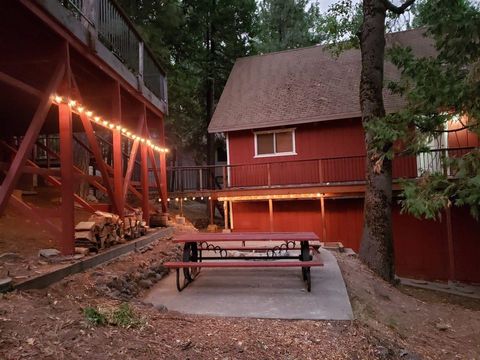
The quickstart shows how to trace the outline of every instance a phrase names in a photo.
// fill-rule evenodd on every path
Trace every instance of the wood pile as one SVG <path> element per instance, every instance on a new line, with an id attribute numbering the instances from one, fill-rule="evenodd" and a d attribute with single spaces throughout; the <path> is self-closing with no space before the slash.
<path id="1" fill-rule="evenodd" d="M 126 214 L 123 220 L 117 215 L 109 212 L 97 211 L 90 217 L 88 221 L 79 222 L 75 228 L 75 247 L 80 247 L 89 248 L 91 252 L 120 243 L 124 243 L 128 239 L 129 241 L 145 234 L 147 229 L 146 223 L 142 218 L 143 215 L 141 210 L 136 210 Z"/>

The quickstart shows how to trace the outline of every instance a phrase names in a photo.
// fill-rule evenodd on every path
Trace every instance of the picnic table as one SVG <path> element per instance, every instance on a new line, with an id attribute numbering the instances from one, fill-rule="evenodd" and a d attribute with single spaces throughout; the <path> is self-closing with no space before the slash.
<path id="1" fill-rule="evenodd" d="M 192 233 L 176 236 L 172 242 L 183 244 L 183 261 L 167 262 L 163 265 L 168 268 L 176 269 L 176 283 L 178 291 L 182 291 L 187 286 L 196 278 L 202 268 L 275 268 L 302 267 L 302 277 L 306 285 L 307 291 L 311 292 L 311 279 L 310 268 L 324 265 L 318 258 L 320 245 L 318 236 L 312 232 L 237 232 L 233 233 Z M 232 256 L 231 251 L 249 251 L 253 255 Z M 301 255 L 290 255 L 291 250 L 299 250 Z M 180 270 L 183 270 L 183 285 L 180 280 Z M 205 257 L 205 253 L 211 255 Z"/>

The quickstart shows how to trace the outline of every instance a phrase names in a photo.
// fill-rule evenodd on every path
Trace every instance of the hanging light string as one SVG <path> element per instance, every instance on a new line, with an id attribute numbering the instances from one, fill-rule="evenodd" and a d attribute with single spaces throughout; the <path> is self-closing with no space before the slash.
<path id="1" fill-rule="evenodd" d="M 113 123 L 101 117 L 94 114 L 94 112 L 88 109 L 84 106 L 75 100 L 71 99 L 67 99 L 59 95 L 52 95 L 52 101 L 57 104 L 67 104 L 72 110 L 74 112 L 78 114 L 84 114 L 92 122 L 111 130 L 115 130 L 119 131 L 122 135 L 130 139 L 138 141 L 151 147 L 152 149 L 162 153 L 167 153 L 170 151 L 168 149 L 154 144 L 150 139 L 146 139 L 141 136 L 135 134 L 128 129 L 118 124 Z"/>

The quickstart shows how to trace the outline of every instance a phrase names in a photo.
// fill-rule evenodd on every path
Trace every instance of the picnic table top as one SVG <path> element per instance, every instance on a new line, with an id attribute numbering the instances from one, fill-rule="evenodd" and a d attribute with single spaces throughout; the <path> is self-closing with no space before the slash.
<path id="1" fill-rule="evenodd" d="M 240 241 L 319 241 L 318 236 L 312 232 L 236 232 L 232 233 L 192 233 L 176 236 L 172 241 L 178 243 L 197 242 L 217 242 Z"/>

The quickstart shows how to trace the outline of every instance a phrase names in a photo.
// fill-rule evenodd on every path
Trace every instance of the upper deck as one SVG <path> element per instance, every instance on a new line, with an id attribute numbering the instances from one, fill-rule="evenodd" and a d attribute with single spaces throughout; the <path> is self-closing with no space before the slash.
<path id="1" fill-rule="evenodd" d="M 137 123 L 139 119 L 128 119 L 134 108 L 145 104 L 147 110 L 153 117 L 162 118 L 168 111 L 167 79 L 166 74 L 132 23 L 115 1 L 109 0 L 8 0 L 0 2 L 0 14 L 2 14 L 2 25 L 0 29 L 0 92 L 4 94 L 0 116 L 5 119 L 16 119 L 17 125 L 10 124 L 8 128 L 0 125 L 0 130 L 8 132 L 12 135 L 21 135 L 29 124 L 39 94 L 43 93 L 60 57 L 64 55 L 67 46 L 67 63 L 74 77 L 74 85 L 82 90 L 84 104 L 111 118 L 111 88 L 118 84 L 121 92 L 122 104 L 126 109 L 122 115 L 122 122 L 133 125 Z M 18 106 L 21 98 L 22 108 Z"/>

